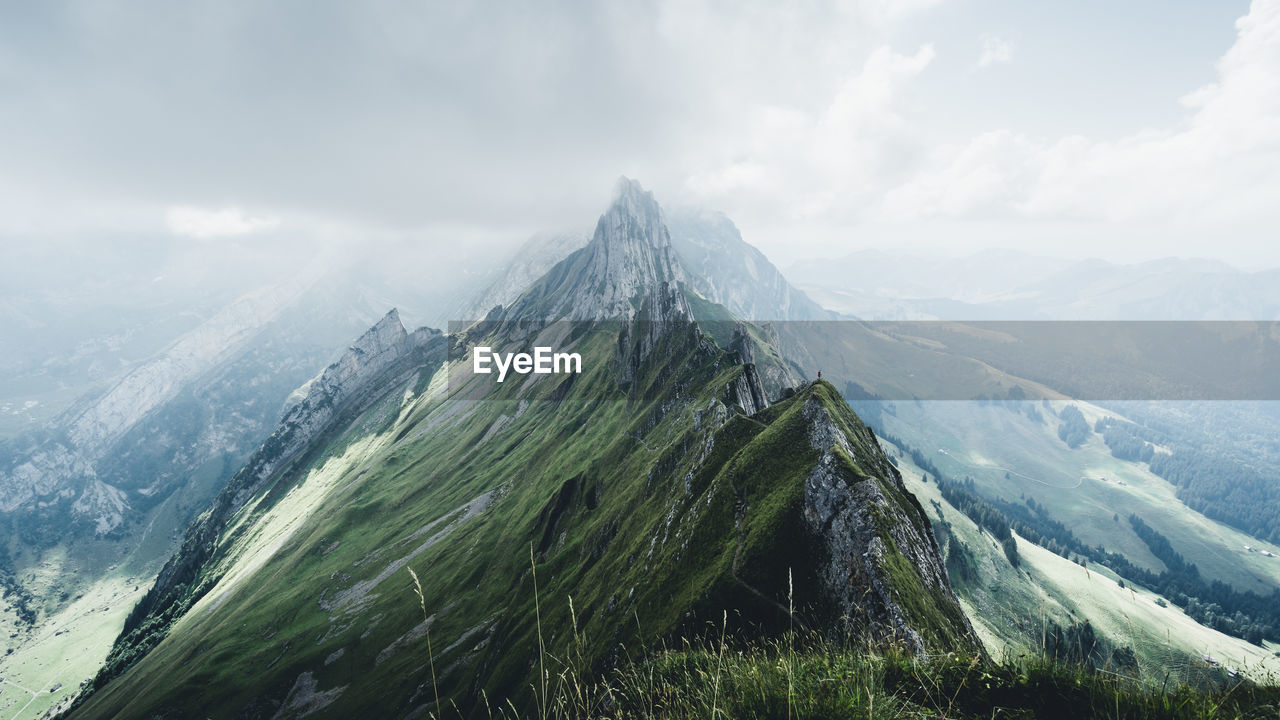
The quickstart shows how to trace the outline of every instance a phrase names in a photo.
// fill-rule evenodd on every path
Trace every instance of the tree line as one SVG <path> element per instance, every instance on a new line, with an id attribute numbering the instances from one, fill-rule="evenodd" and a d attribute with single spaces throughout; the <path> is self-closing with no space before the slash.
<path id="1" fill-rule="evenodd" d="M 0 544 L 0 599 L 7 601 L 15 613 L 19 622 L 29 626 L 34 626 L 38 614 L 37 609 L 33 607 L 34 599 L 31 594 L 22 584 L 19 579 L 8 550 L 4 545 Z"/>
<path id="2" fill-rule="evenodd" d="M 1274 472 L 1259 468 L 1217 454 L 1175 445 L 1171 452 L 1156 451 L 1154 443 L 1173 444 L 1169 438 L 1151 429 L 1106 417 L 1095 425 L 1115 458 L 1148 463 L 1150 471 L 1175 485 L 1176 496 L 1194 510 L 1273 543 L 1280 543 L 1280 477 Z"/>
<path id="3" fill-rule="evenodd" d="M 1080 410 L 1075 405 L 1068 405 L 1058 414 L 1062 422 L 1059 426 L 1058 437 L 1072 449 L 1080 447 L 1088 438 L 1091 434 L 1091 429 Z"/>

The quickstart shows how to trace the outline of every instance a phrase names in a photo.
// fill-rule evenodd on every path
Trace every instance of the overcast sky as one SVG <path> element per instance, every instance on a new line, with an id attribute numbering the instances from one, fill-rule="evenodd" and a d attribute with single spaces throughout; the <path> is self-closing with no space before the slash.
<path id="1" fill-rule="evenodd" d="M 995 246 L 1068 257 L 1096 256 L 1123 262 L 1175 255 L 1216 258 L 1253 270 L 1280 263 L 1280 0 L 1193 2 L 882 0 L 858 2 L 440 3 L 214 2 L 6 3 L 0 15 L 0 247 L 57 238 L 102 244 L 133 234 L 168 238 L 171 244 L 393 238 L 447 251 L 463 242 L 479 247 L 519 240 L 538 230 L 591 227 L 619 174 L 638 178 L 665 203 L 697 204 L 727 212 L 752 242 L 783 267 L 800 257 L 841 255 L 868 248 L 961 254 Z"/>

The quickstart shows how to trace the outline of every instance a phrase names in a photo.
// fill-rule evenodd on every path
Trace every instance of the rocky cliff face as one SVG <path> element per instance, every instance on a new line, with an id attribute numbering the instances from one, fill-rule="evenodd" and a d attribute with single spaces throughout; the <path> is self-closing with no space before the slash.
<path id="1" fill-rule="evenodd" d="M 188 528 L 178 551 L 162 569 L 151 591 L 140 601 L 126 621 L 122 636 L 133 650 L 148 649 L 167 633 L 167 624 L 157 628 L 155 618 L 171 622 L 202 597 L 216 577 L 201 574 L 218 545 L 221 535 L 236 512 L 275 479 L 279 472 L 327 435 L 339 431 L 395 386 L 400 378 L 415 373 L 420 367 L 437 365 L 444 360 L 444 339 L 440 332 L 426 327 L 408 334 L 394 309 L 356 341 L 341 357 L 298 391 L 299 398 L 290 406 L 277 429 L 217 496 L 211 507 Z M 118 663 L 113 671 L 122 671 L 125 667 Z M 147 619 L 154 620 L 144 628 L 140 627 Z"/>
<path id="2" fill-rule="evenodd" d="M 977 646 L 976 637 L 952 590 L 936 540 L 920 505 L 904 486 L 898 472 L 883 453 L 872 453 L 870 463 L 849 462 L 858 455 L 845 428 L 841 427 L 817 393 L 804 398 L 801 415 L 807 426 L 808 445 L 821 454 L 805 479 L 803 514 L 807 528 L 821 540 L 825 561 L 817 575 L 825 596 L 822 626 L 846 635 L 856 628 L 868 628 L 877 639 L 897 641 L 921 655 L 938 646 L 937 638 L 926 639 L 926 633 L 940 629 Z M 876 443 L 868 430 L 859 441 Z M 940 624 L 932 616 L 935 611 L 944 618 Z"/>
<path id="3" fill-rule="evenodd" d="M 616 186 L 614 200 L 598 221 L 591 242 L 559 263 L 521 295 L 517 301 L 494 317 L 500 325 L 527 324 L 530 320 L 588 323 L 614 319 L 626 321 L 615 351 L 615 362 L 620 367 L 619 380 L 625 387 L 635 379 L 636 370 L 668 332 L 677 331 L 696 333 L 694 315 L 682 288 L 686 277 L 671 245 L 661 208 L 652 195 L 632 179 L 621 178 Z"/>
<path id="4" fill-rule="evenodd" d="M 387 389 L 375 381 L 385 381 L 387 375 L 416 369 L 417 352 L 434 346 L 438 349 L 443 343 L 442 332 L 429 328 L 421 328 L 411 333 L 406 332 L 397 310 L 392 309 L 321 373 L 298 389 L 292 396 L 278 428 L 245 467 L 256 469 L 243 479 L 238 475 L 227 487 L 234 490 L 227 508 L 234 512 L 282 463 L 287 462 L 329 427 L 336 416 L 348 408 L 353 401 L 369 400 Z"/>
<path id="5" fill-rule="evenodd" d="M 732 396 L 733 401 L 742 412 L 747 415 L 753 415 L 766 409 L 769 405 L 769 401 L 766 396 L 764 386 L 754 366 L 749 364 L 744 366 L 744 371 L 735 381 Z"/>
<path id="6" fill-rule="evenodd" d="M 679 287 L 685 278 L 671 244 L 660 208 L 652 195 L 633 180 L 623 178 L 618 182 L 614 200 L 599 220 L 590 242 L 558 264 L 521 296 L 504 315 L 511 318 L 583 321 L 595 321 L 612 318 L 633 319 L 642 306 L 648 305 L 648 320 L 653 321 L 693 317 Z"/>
<path id="7" fill-rule="evenodd" d="M 759 251 L 742 241 L 734 225 L 721 215 L 687 211 L 679 214 L 681 243 L 676 244 L 665 214 L 652 195 L 632 179 L 621 178 L 613 202 L 599 220 L 590 242 L 558 263 L 514 301 L 487 318 L 501 322 L 530 319 L 588 321 L 619 317 L 630 322 L 619 343 L 617 358 L 623 369 L 621 381 L 628 384 L 637 362 L 647 356 L 659 336 L 670 328 L 700 321 L 710 336 L 719 335 L 707 324 L 733 324 L 733 318 L 789 319 L 819 319 L 829 315 L 792 287 Z M 798 382 L 793 370 L 776 352 L 760 356 L 757 376 L 775 393 Z M 732 349 L 743 353 L 744 362 L 753 363 L 752 336 L 734 339 Z M 773 347 L 780 348 L 774 328 L 761 328 L 754 334 Z M 707 313 L 707 300 L 724 306 Z M 514 274 L 521 263 L 517 260 L 507 274 Z M 691 298 L 700 303 L 698 312 L 690 305 Z"/>
<path id="8" fill-rule="evenodd" d="M 710 301 L 723 306 L 738 318 L 757 322 L 785 320 L 828 320 L 836 317 L 789 283 L 779 270 L 757 249 L 745 241 L 732 221 L 721 213 L 687 208 L 661 214 L 668 241 L 674 250 L 684 277 L 691 288 Z M 569 234 L 534 237 L 520 249 L 499 278 L 475 299 L 465 305 L 460 320 L 480 320 L 497 305 L 508 306 L 539 278 L 575 251 L 587 245 L 593 237 Z M 618 197 L 628 195 L 623 190 L 630 184 L 639 196 L 646 195 L 635 182 L 624 178 L 619 185 Z"/>

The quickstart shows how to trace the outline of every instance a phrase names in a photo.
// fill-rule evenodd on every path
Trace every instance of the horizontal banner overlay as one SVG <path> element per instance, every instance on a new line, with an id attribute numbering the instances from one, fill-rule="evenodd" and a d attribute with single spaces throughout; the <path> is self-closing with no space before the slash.
<path id="1" fill-rule="evenodd" d="M 743 362 L 753 362 L 772 391 L 780 394 L 786 385 L 813 381 L 819 374 L 852 400 L 1011 400 L 1076 399 L 1089 401 L 1132 400 L 1280 400 L 1280 321 L 773 321 L 752 323 L 716 320 L 697 322 L 697 332 Z M 505 382 L 531 377 L 554 377 L 567 371 L 588 372 L 618 362 L 619 344 L 664 333 L 693 331 L 666 323 L 658 327 L 640 320 L 594 322 L 450 322 L 453 373 L 496 383 L 502 362 Z M 478 346 L 488 374 L 476 375 L 475 350 Z"/>

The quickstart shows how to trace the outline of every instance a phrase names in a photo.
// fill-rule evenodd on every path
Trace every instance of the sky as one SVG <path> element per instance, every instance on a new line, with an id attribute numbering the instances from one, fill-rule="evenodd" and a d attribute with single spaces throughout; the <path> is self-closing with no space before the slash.
<path id="1" fill-rule="evenodd" d="M 592 227 L 620 174 L 637 178 L 664 202 L 723 210 L 777 265 L 871 249 L 951 256 L 1004 247 L 1047 256 L 1132 262 L 1169 256 L 1214 258 L 1250 270 L 1280 265 L 1280 1 L 1038 3 L 967 0 L 548 2 L 194 2 L 8 3 L 0 18 L 0 249 L 43 243 L 111 249 L 138 246 L 125 238 L 149 237 L 146 248 L 271 247 L 297 252 L 322 242 L 363 249 L 412 246 L 440 259 L 506 247 L 538 232 Z"/>

